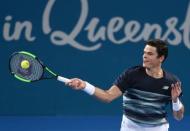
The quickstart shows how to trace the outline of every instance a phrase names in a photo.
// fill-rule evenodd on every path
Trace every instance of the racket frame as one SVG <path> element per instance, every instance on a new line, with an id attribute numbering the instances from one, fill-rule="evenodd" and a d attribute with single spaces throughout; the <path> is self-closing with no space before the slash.
<path id="1" fill-rule="evenodd" d="M 55 73 L 42 63 L 42 61 L 37 58 L 39 57 L 37 57 L 33 54 L 29 52 L 23 51 L 18 51 L 20 52 L 16 52 L 12 54 L 9 60 L 9 70 L 12 75 L 17 79 L 24 82 L 28 82 L 28 83 L 37 81 L 45 79 L 57 79 L 58 75 Z M 16 54 L 22 54 L 27 55 L 37 60 L 42 67 L 43 68 L 43 72 L 40 78 L 41 79 L 35 80 L 28 80 L 22 77 L 17 75 L 13 72 L 12 73 L 10 64 L 11 58 Z M 43 77 L 45 73 L 45 70 L 53 76 L 51 77 Z"/>

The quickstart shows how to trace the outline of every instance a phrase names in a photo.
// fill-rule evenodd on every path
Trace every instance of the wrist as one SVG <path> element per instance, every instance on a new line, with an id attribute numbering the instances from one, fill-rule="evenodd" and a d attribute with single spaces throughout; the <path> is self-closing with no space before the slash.
<path id="1" fill-rule="evenodd" d="M 173 98 L 172 101 L 173 103 L 177 103 L 178 99 L 179 100 L 178 96 L 177 98 Z"/>
<path id="2" fill-rule="evenodd" d="M 178 111 L 182 108 L 182 104 L 180 100 L 179 99 L 178 97 L 177 99 L 173 101 L 172 99 L 172 105 L 173 111 Z"/>
<path id="3" fill-rule="evenodd" d="M 95 93 L 95 86 L 94 86 L 91 84 L 87 82 L 85 82 L 85 86 L 82 90 L 87 93 L 87 94 L 92 95 Z"/>

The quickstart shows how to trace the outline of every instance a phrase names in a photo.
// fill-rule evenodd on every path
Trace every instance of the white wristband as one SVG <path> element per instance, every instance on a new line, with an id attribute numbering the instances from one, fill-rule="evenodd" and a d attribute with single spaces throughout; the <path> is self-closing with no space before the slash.
<path id="1" fill-rule="evenodd" d="M 95 86 L 91 85 L 90 83 L 86 82 L 86 85 L 84 89 L 82 89 L 83 91 L 90 95 L 93 95 L 95 91 Z"/>
<path id="2" fill-rule="evenodd" d="M 172 102 L 172 105 L 173 111 L 178 111 L 182 108 L 182 104 L 179 99 L 180 98 L 177 98 L 177 102 L 176 103 Z"/>

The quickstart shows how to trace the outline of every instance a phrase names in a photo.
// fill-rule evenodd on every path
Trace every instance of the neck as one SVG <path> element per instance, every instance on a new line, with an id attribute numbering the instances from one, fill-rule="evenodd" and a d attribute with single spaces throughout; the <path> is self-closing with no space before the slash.
<path id="1" fill-rule="evenodd" d="M 146 68 L 146 73 L 150 76 L 156 78 L 162 78 L 163 76 L 163 71 L 161 67 L 157 67 L 155 68 Z"/>

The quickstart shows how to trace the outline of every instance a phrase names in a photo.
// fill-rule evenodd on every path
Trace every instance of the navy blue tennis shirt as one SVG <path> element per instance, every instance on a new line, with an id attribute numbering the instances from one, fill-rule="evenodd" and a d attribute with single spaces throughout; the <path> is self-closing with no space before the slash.
<path id="1" fill-rule="evenodd" d="M 163 124 L 168 123 L 166 117 L 166 106 L 170 103 L 172 102 L 171 95 L 171 84 L 173 84 L 180 80 L 175 76 L 172 74 L 165 71 L 164 70 L 164 74 L 162 78 L 154 78 L 150 76 L 146 73 L 145 68 L 141 66 L 135 66 L 125 71 L 115 80 L 114 85 L 118 86 L 121 91 L 122 91 L 123 95 L 123 111 L 127 118 L 135 122 L 142 124 L 155 125 L 159 125 Z"/>

